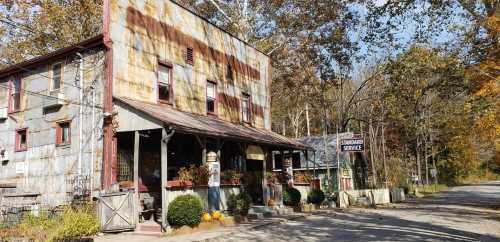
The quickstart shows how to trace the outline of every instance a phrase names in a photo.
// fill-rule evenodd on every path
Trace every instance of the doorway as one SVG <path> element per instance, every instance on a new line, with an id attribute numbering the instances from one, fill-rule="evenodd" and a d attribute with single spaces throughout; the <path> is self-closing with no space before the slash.
<path id="1" fill-rule="evenodd" d="M 246 180 L 247 190 L 252 199 L 253 204 L 258 205 L 264 205 L 263 196 L 263 189 L 262 185 L 263 177 L 263 160 L 253 160 L 247 159 L 246 164 L 246 176 L 245 174 Z"/>

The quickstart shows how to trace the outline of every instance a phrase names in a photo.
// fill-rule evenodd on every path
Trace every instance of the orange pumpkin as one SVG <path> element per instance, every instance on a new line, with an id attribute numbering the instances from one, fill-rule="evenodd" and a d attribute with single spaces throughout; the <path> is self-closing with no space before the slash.
<path id="1" fill-rule="evenodd" d="M 202 220 L 206 222 L 210 222 L 212 219 L 211 215 L 209 213 L 205 212 L 202 217 Z"/>
<path id="2" fill-rule="evenodd" d="M 215 220 L 220 220 L 220 219 L 222 215 L 220 211 L 216 211 L 212 212 L 212 218 Z"/>

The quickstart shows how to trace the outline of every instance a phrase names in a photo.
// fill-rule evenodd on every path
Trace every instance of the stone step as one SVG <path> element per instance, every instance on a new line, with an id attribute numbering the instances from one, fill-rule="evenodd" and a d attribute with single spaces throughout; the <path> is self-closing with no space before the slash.
<path id="1" fill-rule="evenodd" d="M 250 219 L 254 220 L 258 219 L 262 219 L 264 218 L 264 214 L 262 213 L 251 212 L 251 213 L 249 212 L 247 216 L 249 220 Z"/>
<path id="2" fill-rule="evenodd" d="M 139 223 L 136 228 L 135 233 L 141 234 L 154 235 L 162 234 L 162 230 L 161 225 L 153 221 L 146 221 L 142 223 Z"/>

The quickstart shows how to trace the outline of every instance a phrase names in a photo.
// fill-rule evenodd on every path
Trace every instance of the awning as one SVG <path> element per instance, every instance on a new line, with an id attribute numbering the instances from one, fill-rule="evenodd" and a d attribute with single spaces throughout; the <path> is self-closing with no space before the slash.
<path id="1" fill-rule="evenodd" d="M 264 160 L 265 156 L 264 157 L 264 153 L 261 147 L 256 145 L 249 145 L 246 150 L 246 158 L 252 160 Z"/>
<path id="2" fill-rule="evenodd" d="M 235 124 L 227 121 L 207 116 L 184 112 L 177 110 L 166 104 L 149 103 L 133 100 L 128 98 L 114 97 L 114 99 L 130 107 L 164 123 L 178 131 L 197 134 L 226 138 L 235 140 L 239 140 L 261 144 L 265 144 L 273 146 L 278 146 L 284 148 L 299 149 L 303 150 L 312 148 L 308 146 L 268 130 Z"/>

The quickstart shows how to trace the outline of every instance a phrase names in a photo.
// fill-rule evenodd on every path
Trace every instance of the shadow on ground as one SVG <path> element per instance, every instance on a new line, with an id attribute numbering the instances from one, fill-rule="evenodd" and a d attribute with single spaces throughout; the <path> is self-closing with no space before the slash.
<path id="1" fill-rule="evenodd" d="M 246 241 L 500 241 L 500 238 L 496 237 L 457 230 L 431 224 L 406 220 L 400 218 L 389 216 L 383 216 L 371 213 L 348 211 L 350 212 L 331 212 L 326 214 L 314 216 L 306 220 L 296 221 L 284 224 L 273 225 L 255 230 L 244 231 L 231 236 L 231 241 L 235 241 L 239 240 Z"/>

